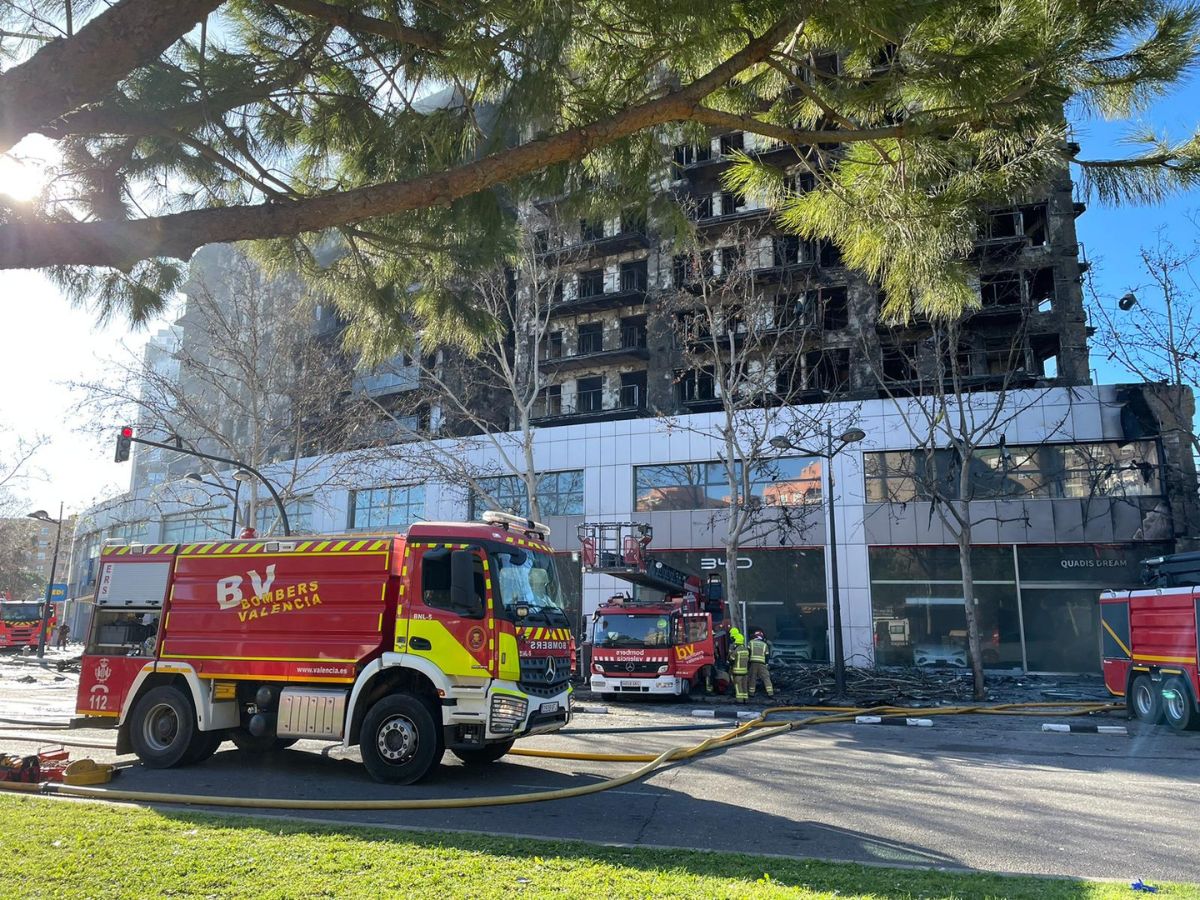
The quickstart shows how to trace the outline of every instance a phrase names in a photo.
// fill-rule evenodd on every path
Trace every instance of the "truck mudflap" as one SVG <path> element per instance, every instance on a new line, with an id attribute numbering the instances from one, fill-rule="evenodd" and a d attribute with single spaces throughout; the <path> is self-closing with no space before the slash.
<path id="1" fill-rule="evenodd" d="M 673 695 L 682 695 L 688 682 L 683 679 L 671 675 L 637 678 L 615 678 L 592 674 L 590 683 L 591 689 L 595 693 Z"/>

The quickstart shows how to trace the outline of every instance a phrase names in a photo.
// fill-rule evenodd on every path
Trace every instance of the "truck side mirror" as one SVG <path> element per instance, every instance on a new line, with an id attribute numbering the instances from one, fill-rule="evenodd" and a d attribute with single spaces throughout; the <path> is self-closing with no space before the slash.
<path id="1" fill-rule="evenodd" d="M 451 553 L 451 578 L 450 595 L 451 605 L 465 616 L 471 618 L 482 618 L 484 612 L 482 602 L 475 590 L 475 554 L 469 550 L 456 550 Z"/>

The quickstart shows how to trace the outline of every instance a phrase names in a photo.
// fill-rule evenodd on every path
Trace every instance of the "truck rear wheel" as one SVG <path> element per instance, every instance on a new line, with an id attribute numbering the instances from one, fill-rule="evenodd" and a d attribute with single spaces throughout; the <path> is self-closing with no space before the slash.
<path id="1" fill-rule="evenodd" d="M 493 763 L 499 760 L 511 750 L 514 744 L 513 739 L 502 743 L 492 744 L 477 748 L 471 748 L 453 749 L 451 752 L 467 765 L 480 765 Z"/>
<path id="2" fill-rule="evenodd" d="M 1158 724 L 1162 719 L 1162 698 L 1155 685 L 1147 675 L 1138 675 L 1133 681 L 1130 689 L 1129 704 L 1131 710 L 1139 720 L 1153 724 Z"/>
<path id="3" fill-rule="evenodd" d="M 136 704 L 131 717 L 130 738 L 134 751 L 145 766 L 152 768 L 168 768 L 189 762 L 189 754 L 197 740 L 198 728 L 190 700 L 176 687 L 164 685 L 150 689 Z"/>
<path id="4" fill-rule="evenodd" d="M 431 772 L 440 761 L 441 756 L 438 730 L 429 707 L 419 699 L 410 695 L 396 694 L 381 699 L 372 706 L 364 719 L 360 739 L 360 750 L 364 765 L 375 780 L 386 783 L 409 784 L 419 781 Z"/>
<path id="5" fill-rule="evenodd" d="M 1180 732 L 1190 730 L 1196 727 L 1198 718 L 1190 691 L 1186 683 L 1177 676 L 1168 680 L 1165 684 L 1161 695 L 1163 715 L 1168 725 L 1174 730 Z"/>

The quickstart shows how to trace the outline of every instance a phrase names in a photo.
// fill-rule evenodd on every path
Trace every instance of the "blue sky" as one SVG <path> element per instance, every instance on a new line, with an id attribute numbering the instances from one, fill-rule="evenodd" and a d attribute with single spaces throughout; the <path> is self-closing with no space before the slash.
<path id="1" fill-rule="evenodd" d="M 1087 259 L 1092 264 L 1094 284 L 1101 297 L 1111 302 L 1148 281 L 1137 254 L 1141 246 L 1154 244 L 1159 227 L 1166 227 L 1172 241 L 1181 247 L 1189 245 L 1198 237 L 1195 227 L 1185 218 L 1189 212 L 1200 211 L 1200 192 L 1192 192 L 1157 206 L 1126 206 L 1107 209 L 1094 200 L 1088 202 L 1088 209 L 1076 222 L 1079 240 Z M 1200 123 L 1200 78 L 1193 78 L 1188 84 L 1147 111 L 1141 119 L 1174 140 L 1182 140 L 1191 135 Z M 1076 139 L 1082 146 L 1081 158 L 1107 158 L 1128 154 L 1130 149 L 1119 144 L 1120 138 L 1131 130 L 1128 122 L 1081 121 L 1075 120 Z M 1093 365 L 1101 383 L 1128 380 L 1123 371 L 1105 360 L 1103 355 L 1093 355 Z M 1141 303 L 1153 302 L 1152 292 L 1144 291 L 1138 296 Z"/>

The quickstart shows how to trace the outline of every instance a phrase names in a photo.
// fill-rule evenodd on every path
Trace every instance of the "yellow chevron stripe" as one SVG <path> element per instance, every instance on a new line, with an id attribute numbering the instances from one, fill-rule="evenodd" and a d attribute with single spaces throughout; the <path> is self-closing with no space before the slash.
<path id="1" fill-rule="evenodd" d="M 322 551 L 330 545 L 331 541 L 323 541 L 316 545 L 313 549 L 315 551 Z"/>
<path id="2" fill-rule="evenodd" d="M 344 549 L 350 542 L 348 541 L 340 541 L 330 548 L 333 551 L 340 551 Z"/>
<path id="3" fill-rule="evenodd" d="M 368 543 L 366 540 L 360 540 L 353 545 L 350 549 L 353 551 L 357 551 L 363 547 Z"/>
<path id="4" fill-rule="evenodd" d="M 229 547 L 233 546 L 232 542 L 227 542 L 219 545 L 213 552 L 216 553 L 224 553 Z"/>

